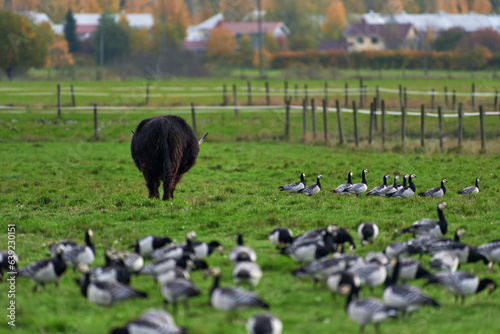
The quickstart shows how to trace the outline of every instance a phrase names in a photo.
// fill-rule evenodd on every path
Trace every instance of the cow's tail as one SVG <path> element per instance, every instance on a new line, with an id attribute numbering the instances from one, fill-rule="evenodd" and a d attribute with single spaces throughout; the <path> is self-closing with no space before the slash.
<path id="1" fill-rule="evenodd" d="M 199 145 L 201 145 L 205 139 L 208 134 L 208 132 L 199 140 L 198 144 L 199 142 Z"/>

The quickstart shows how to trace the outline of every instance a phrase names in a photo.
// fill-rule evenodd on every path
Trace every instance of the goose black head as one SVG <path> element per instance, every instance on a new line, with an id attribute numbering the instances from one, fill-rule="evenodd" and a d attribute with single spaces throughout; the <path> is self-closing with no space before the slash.
<path id="1" fill-rule="evenodd" d="M 497 286 L 495 282 L 492 279 L 487 278 L 480 280 L 480 281 L 476 292 L 479 292 L 485 289 L 486 288 L 490 295 L 495 289 L 496 291 Z"/>

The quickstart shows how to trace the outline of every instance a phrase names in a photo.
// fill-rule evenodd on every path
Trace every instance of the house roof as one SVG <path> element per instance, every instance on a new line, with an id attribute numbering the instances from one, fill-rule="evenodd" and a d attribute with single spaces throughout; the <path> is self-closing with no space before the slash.
<path id="1" fill-rule="evenodd" d="M 258 22 L 223 22 L 218 23 L 218 26 L 223 26 L 231 31 L 236 34 L 254 34 L 258 33 Z M 262 22 L 262 32 L 268 32 L 273 31 L 279 28 L 283 28 L 285 33 L 288 34 L 290 33 L 289 29 L 281 22 Z"/>
<path id="2" fill-rule="evenodd" d="M 366 22 L 366 20 L 362 20 L 361 22 L 355 23 L 348 25 L 344 32 L 344 36 L 348 37 L 355 36 L 359 36 L 378 37 L 382 38 L 390 36 L 402 39 L 407 36 L 413 25 L 409 23 L 388 22 L 384 24 L 371 24 Z"/>
<path id="3" fill-rule="evenodd" d="M 153 26 L 154 22 L 154 18 L 152 14 L 146 13 L 132 13 L 128 14 L 124 14 L 131 28 L 144 28 L 149 29 Z M 74 15 L 77 27 L 80 25 L 87 26 L 96 26 L 99 24 L 99 20 L 102 14 L 92 13 L 79 13 Z M 115 22 L 119 22 L 120 18 L 120 14 L 110 14 L 114 19 Z"/>
<path id="4" fill-rule="evenodd" d="M 187 31 L 187 35 L 185 40 L 190 42 L 193 41 L 199 41 L 206 40 L 206 36 L 205 32 L 213 29 L 219 22 L 223 21 L 223 13 L 219 13 L 195 26 L 188 26 Z"/>
<path id="5" fill-rule="evenodd" d="M 318 45 L 318 50 L 323 52 L 324 51 L 341 50 L 345 51 L 349 51 L 352 47 L 352 43 L 342 40 L 341 41 L 337 40 L 319 40 Z"/>
<path id="6" fill-rule="evenodd" d="M 93 24 L 89 24 L 83 25 L 84 24 L 80 24 L 76 26 L 76 33 L 79 34 L 91 34 L 95 32 L 96 31 L 98 26 Z"/>
<path id="7" fill-rule="evenodd" d="M 193 51 L 206 50 L 206 41 L 184 41 L 183 44 L 183 49 Z"/>

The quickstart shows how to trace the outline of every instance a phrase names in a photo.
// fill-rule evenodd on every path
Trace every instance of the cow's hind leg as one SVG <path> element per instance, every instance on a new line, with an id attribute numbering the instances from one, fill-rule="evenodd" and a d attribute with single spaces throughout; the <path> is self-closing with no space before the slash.
<path id="1" fill-rule="evenodd" d="M 177 185 L 181 180 L 183 176 L 184 175 L 179 173 L 177 174 L 176 174 L 169 186 L 170 196 L 172 198 L 174 197 L 173 194 Z"/>
<path id="2" fill-rule="evenodd" d="M 149 191 L 149 198 L 160 198 L 159 192 L 160 182 L 159 178 L 157 176 L 153 176 L 147 173 L 143 173 L 146 181 L 146 185 Z"/>

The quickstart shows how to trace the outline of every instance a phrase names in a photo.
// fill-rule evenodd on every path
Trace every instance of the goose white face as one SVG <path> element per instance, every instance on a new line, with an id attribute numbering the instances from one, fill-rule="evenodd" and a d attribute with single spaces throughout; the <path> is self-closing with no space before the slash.
<path id="1" fill-rule="evenodd" d="M 414 174 L 411 174 L 411 178 L 416 178 L 418 177 Z"/>
<path id="2" fill-rule="evenodd" d="M 364 173 L 368 173 L 370 171 L 366 169 L 363 170 Z"/>
<path id="3" fill-rule="evenodd" d="M 476 180 L 477 182 L 481 181 L 481 179 L 477 178 Z"/>
<path id="4" fill-rule="evenodd" d="M 352 171 L 348 174 L 351 176 L 353 176 L 353 172 Z"/>
<path id="5" fill-rule="evenodd" d="M 91 237 L 93 237 L 93 233 L 92 229 L 89 229 L 88 231 L 88 235 Z"/>
<path id="6" fill-rule="evenodd" d="M 322 175 L 318 175 L 318 179 L 321 179 L 322 177 Z"/>
<path id="7" fill-rule="evenodd" d="M 458 229 L 456 233 L 459 237 L 465 236 L 466 234 L 465 230 L 463 229 Z"/>
<path id="8" fill-rule="evenodd" d="M 448 181 L 445 179 L 442 180 L 443 183 L 447 183 Z"/>
<path id="9" fill-rule="evenodd" d="M 387 173 L 384 177 L 385 179 L 389 179 L 390 177 Z"/>
<path id="10" fill-rule="evenodd" d="M 399 175 L 397 175 L 393 178 L 398 179 L 400 178 Z"/>
<path id="11" fill-rule="evenodd" d="M 442 209 L 447 208 L 447 204 L 444 202 L 442 202 L 438 204 L 438 208 L 441 210 L 444 210 Z"/>

